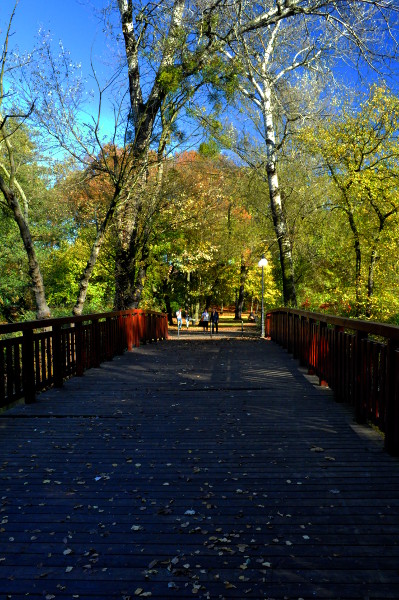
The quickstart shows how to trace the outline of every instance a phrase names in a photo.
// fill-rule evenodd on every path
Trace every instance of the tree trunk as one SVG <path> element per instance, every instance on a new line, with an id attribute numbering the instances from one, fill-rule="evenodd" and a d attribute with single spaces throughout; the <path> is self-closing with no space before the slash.
<path id="1" fill-rule="evenodd" d="M 148 241 L 139 235 L 140 217 L 146 218 L 143 206 L 145 199 L 146 177 L 149 150 L 155 121 L 160 111 L 167 92 L 162 86 L 160 76 L 164 70 L 173 66 L 176 48 L 181 44 L 181 26 L 185 5 L 185 0 L 175 0 L 171 14 L 169 30 L 166 34 L 161 62 L 146 101 L 144 101 L 141 85 L 139 58 L 140 44 L 140 36 L 136 36 L 135 27 L 138 23 L 133 18 L 132 2 L 128 0 L 118 0 L 128 71 L 130 103 L 130 121 L 134 130 L 132 137 L 132 155 L 136 170 L 138 185 L 133 195 L 126 200 L 119 216 L 119 249 L 117 253 L 115 272 L 115 308 L 133 308 L 141 297 L 147 268 L 145 259 L 136 273 L 136 266 L 140 258 L 143 262 L 143 252 L 139 245 Z"/>
<path id="2" fill-rule="evenodd" d="M 83 310 L 84 304 L 86 299 L 87 291 L 90 279 L 98 258 L 108 224 L 112 217 L 119 197 L 120 191 L 121 190 L 117 189 L 103 221 L 97 233 L 97 235 L 91 251 L 91 254 L 80 281 L 78 294 L 76 303 L 73 309 L 73 315 L 81 315 Z"/>
<path id="3" fill-rule="evenodd" d="M 138 308 L 141 298 L 145 283 L 148 266 L 148 262 L 146 261 L 139 266 L 135 282 L 133 296 L 133 304 L 128 308 Z"/>
<path id="4" fill-rule="evenodd" d="M 376 211 L 379 219 L 379 228 L 378 233 L 375 237 L 373 247 L 370 256 L 367 289 L 366 315 L 369 319 L 371 317 L 372 309 L 372 300 L 374 292 L 374 277 L 375 267 L 378 259 L 378 255 L 377 248 L 379 241 L 387 219 L 392 213 L 393 215 L 396 210 L 394 210 L 384 215 Z"/>
<path id="5" fill-rule="evenodd" d="M 245 294 L 244 292 L 245 286 L 245 282 L 247 277 L 248 271 L 248 267 L 244 263 L 242 259 L 241 263 L 240 278 L 240 284 L 238 296 L 236 301 L 235 312 L 235 320 L 241 320 L 242 316 L 243 307 Z"/>
<path id="6" fill-rule="evenodd" d="M 273 116 L 272 91 L 265 78 L 264 87 L 263 110 L 264 127 L 266 137 L 267 159 L 267 176 L 274 229 L 278 241 L 281 267 L 282 273 L 283 297 L 284 305 L 296 307 L 297 303 L 295 286 L 294 267 L 292 253 L 291 241 L 289 237 L 279 186 L 275 148 L 275 133 Z"/>
<path id="7" fill-rule="evenodd" d="M 133 289 L 135 280 L 135 261 L 133 261 L 128 251 L 121 247 L 120 242 L 118 245 L 115 262 L 115 291 L 114 306 L 115 310 L 123 310 L 132 308 L 134 293 Z"/>
<path id="8" fill-rule="evenodd" d="M 168 320 L 169 325 L 173 325 L 173 320 L 172 309 L 171 307 L 169 294 L 165 294 L 164 299 L 165 297 L 165 303 Z"/>
<path id="9" fill-rule="evenodd" d="M 191 303 L 191 272 L 189 271 L 187 272 L 186 283 L 187 281 L 185 292 L 185 308 L 187 312 L 187 309 L 191 315 L 190 310 L 189 308 Z"/>
<path id="10" fill-rule="evenodd" d="M 378 232 L 374 239 L 373 247 L 370 256 L 367 291 L 367 295 L 366 316 L 370 319 L 372 311 L 372 300 L 374 292 L 374 274 L 375 268 L 378 258 L 377 246 L 378 246 L 383 229 L 384 230 L 387 219 L 391 216 L 397 213 L 398 209 L 396 207 L 384 214 L 378 209 L 374 203 L 371 203 L 376 213 L 379 220 L 379 227 Z"/>
<path id="11" fill-rule="evenodd" d="M 34 294 L 36 307 L 36 319 L 41 319 L 51 318 L 51 313 L 46 301 L 44 284 L 38 261 L 36 255 L 33 242 L 28 225 L 23 215 L 17 198 L 14 193 L 7 185 L 0 174 L 0 188 L 6 200 L 7 204 L 12 211 L 16 222 L 19 228 L 21 237 L 28 257 L 29 274 L 32 284 L 32 289 Z"/>
<path id="12" fill-rule="evenodd" d="M 355 314 L 356 317 L 361 314 L 361 302 L 362 298 L 361 279 L 361 265 L 362 261 L 361 250 L 360 238 L 359 234 L 352 211 L 349 208 L 346 212 L 353 235 L 354 240 L 355 258 L 355 293 L 356 297 Z"/>
<path id="13" fill-rule="evenodd" d="M 374 273 L 376 264 L 378 257 L 377 252 L 375 248 L 373 248 L 370 257 L 369 270 L 368 274 L 367 293 L 366 315 L 367 319 L 371 317 L 372 309 L 372 302 L 374 291 Z"/>
<path id="14" fill-rule="evenodd" d="M 169 292 L 170 288 L 169 285 L 171 276 L 173 272 L 173 265 L 169 270 L 167 274 L 162 281 L 162 294 L 163 300 L 165 304 L 168 320 L 169 325 L 173 325 L 173 318 Z"/>

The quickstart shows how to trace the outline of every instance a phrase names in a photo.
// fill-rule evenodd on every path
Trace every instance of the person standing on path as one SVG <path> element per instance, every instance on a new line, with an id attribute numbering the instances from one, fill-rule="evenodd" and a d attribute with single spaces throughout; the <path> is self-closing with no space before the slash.
<path id="1" fill-rule="evenodd" d="M 219 315 L 215 308 L 213 308 L 213 309 L 210 320 L 211 320 L 211 332 L 214 333 L 218 333 L 218 327 Z"/>
<path id="2" fill-rule="evenodd" d="M 203 328 L 203 333 L 205 333 L 205 330 L 208 331 L 209 319 L 209 314 L 206 308 L 205 309 L 203 313 L 202 312 L 201 320 Z"/>
<path id="3" fill-rule="evenodd" d="M 182 325 L 182 310 L 180 307 L 176 312 L 177 323 L 178 331 L 181 329 Z"/>

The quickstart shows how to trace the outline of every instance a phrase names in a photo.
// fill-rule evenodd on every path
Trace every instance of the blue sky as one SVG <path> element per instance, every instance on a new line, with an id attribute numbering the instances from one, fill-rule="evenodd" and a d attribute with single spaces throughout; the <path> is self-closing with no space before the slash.
<path id="1" fill-rule="evenodd" d="M 51 31 L 55 42 L 62 38 L 64 46 L 70 50 L 74 60 L 82 61 L 86 66 L 89 62 L 92 45 L 96 43 L 101 47 L 102 29 L 92 7 L 99 8 L 103 5 L 102 0 L 20 0 L 17 9 L 12 29 L 13 33 L 12 44 L 17 45 L 22 49 L 27 50 L 32 48 L 35 36 L 40 27 Z M 0 24 L 3 33 L 10 14 L 15 4 L 15 0 L 1 0 L 1 11 Z"/>
<path id="2" fill-rule="evenodd" d="M 10 50 L 17 48 L 23 52 L 30 52 L 37 41 L 37 34 L 40 28 L 50 33 L 55 48 L 62 41 L 64 48 L 70 52 L 72 62 L 81 64 L 82 75 L 86 81 L 86 88 L 96 90 L 96 86 L 91 74 L 91 58 L 100 81 L 103 85 L 114 71 L 114 66 L 111 66 L 112 59 L 103 30 L 103 25 L 97 13 L 103 6 L 107 4 L 107 0 L 19 0 L 11 31 Z M 4 38 L 10 16 L 16 0 L 0 0 L 1 7 L 0 18 L 0 44 L 4 43 Z M 108 105 L 103 108 L 102 132 L 109 137 L 113 135 L 113 113 Z M 96 99 L 86 106 L 86 111 L 96 116 L 98 104 Z"/>

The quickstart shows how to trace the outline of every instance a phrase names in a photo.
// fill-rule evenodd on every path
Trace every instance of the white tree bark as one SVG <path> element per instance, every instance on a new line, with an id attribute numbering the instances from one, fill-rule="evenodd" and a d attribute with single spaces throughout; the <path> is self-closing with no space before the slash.
<path id="1" fill-rule="evenodd" d="M 296 306 L 297 302 L 295 287 L 294 267 L 291 242 L 287 228 L 279 185 L 276 151 L 276 141 L 273 114 L 272 90 L 266 77 L 263 82 L 262 109 L 267 155 L 267 165 L 266 165 L 271 209 L 274 227 L 279 247 L 280 259 L 280 263 L 282 272 L 283 294 L 284 305 L 289 305 Z"/>

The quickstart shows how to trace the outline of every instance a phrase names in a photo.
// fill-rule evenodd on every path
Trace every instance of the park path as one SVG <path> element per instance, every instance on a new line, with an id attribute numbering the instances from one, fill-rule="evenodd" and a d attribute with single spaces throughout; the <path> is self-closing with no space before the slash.
<path id="1" fill-rule="evenodd" d="M 355 425 L 348 410 L 334 402 L 331 391 L 319 387 L 299 370 L 296 362 L 273 342 L 226 333 L 212 338 L 193 331 L 162 343 L 145 345 L 66 382 L 63 388 L 41 393 L 36 404 L 18 406 L 0 416 L 0 599 L 90 599 L 179 598 L 334 599 L 399 598 L 399 462 L 385 453 L 379 435 L 369 429 Z"/>

